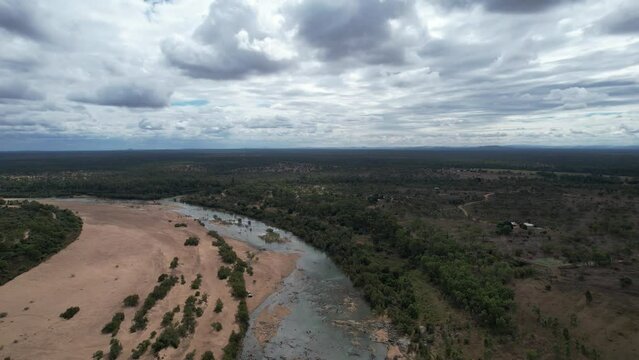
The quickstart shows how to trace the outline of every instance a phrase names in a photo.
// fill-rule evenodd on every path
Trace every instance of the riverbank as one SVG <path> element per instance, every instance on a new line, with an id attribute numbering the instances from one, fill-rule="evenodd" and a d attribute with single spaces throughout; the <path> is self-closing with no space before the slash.
<path id="1" fill-rule="evenodd" d="M 186 353 L 196 349 L 198 359 L 204 351 L 210 350 L 219 358 L 232 330 L 236 330 L 235 317 L 237 302 L 232 297 L 226 281 L 217 278 L 217 271 L 222 262 L 205 228 L 193 219 L 176 213 L 172 205 L 151 203 L 108 202 L 78 199 L 74 200 L 46 200 L 42 201 L 75 211 L 84 220 L 84 227 L 79 239 L 43 263 L 0 287 L 0 313 L 7 313 L 0 321 L 0 354 L 2 358 L 89 359 L 94 352 L 100 350 L 108 352 L 110 336 L 101 334 L 100 330 L 116 312 L 124 312 L 125 319 L 116 337 L 123 345 L 122 357 L 128 357 L 137 344 L 150 337 L 152 331 L 161 332 L 160 323 L 164 314 L 179 305 L 183 308 L 186 299 L 196 291 L 190 287 L 197 274 L 202 274 L 199 300 L 207 293 L 207 300 L 199 305 L 203 311 L 193 334 L 182 340 L 179 347 L 161 352 L 163 359 L 183 359 Z M 255 254 L 257 260 L 252 262 L 254 276 L 246 275 L 246 287 L 254 295 L 246 301 L 250 311 L 254 311 L 264 299 L 277 290 L 282 280 L 295 268 L 296 254 L 286 254 L 257 249 L 243 242 L 226 239 L 238 254 L 246 259 L 249 253 Z M 137 308 L 123 308 L 122 301 L 127 295 L 138 294 L 142 302 L 157 283 L 158 276 L 164 273 L 185 278 L 184 284 L 179 282 L 148 313 L 148 327 L 132 334 L 128 331 Z M 70 320 L 62 320 L 58 315 L 70 306 L 78 306 L 81 310 Z M 190 236 L 200 237 L 199 246 L 184 246 L 184 240 Z M 213 309 L 218 298 L 225 304 L 221 313 L 215 313 Z M 214 322 L 220 322 L 223 330 L 215 331 L 209 326 Z M 178 265 L 174 270 L 168 267 L 174 257 L 178 257 Z M 175 315 L 176 322 L 182 318 L 182 312 Z M 185 223 L 186 227 L 174 227 L 178 223 Z"/>

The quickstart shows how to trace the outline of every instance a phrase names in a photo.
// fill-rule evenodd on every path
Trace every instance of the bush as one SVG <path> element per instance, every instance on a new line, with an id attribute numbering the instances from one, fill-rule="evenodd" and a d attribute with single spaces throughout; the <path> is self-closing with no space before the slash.
<path id="1" fill-rule="evenodd" d="M 211 351 L 207 351 L 202 355 L 201 360 L 215 360 L 213 353 Z"/>
<path id="2" fill-rule="evenodd" d="M 198 273 L 195 280 L 193 281 L 191 285 L 191 289 L 196 290 L 200 288 L 202 280 L 202 275 Z"/>
<path id="3" fill-rule="evenodd" d="M 121 353 L 123 348 L 119 340 L 113 338 L 110 343 L 110 348 L 109 352 L 108 357 L 109 360 L 114 360 L 118 358 Z"/>
<path id="4" fill-rule="evenodd" d="M 198 246 L 199 244 L 199 238 L 194 236 L 190 236 L 192 237 L 187 238 L 184 244 L 184 246 Z"/>
<path id="5" fill-rule="evenodd" d="M 164 314 L 161 322 L 161 326 L 164 327 L 168 326 L 168 325 L 172 324 L 174 318 L 174 314 L 175 314 L 173 311 L 169 311 Z"/>
<path id="6" fill-rule="evenodd" d="M 621 288 L 626 288 L 632 285 L 632 279 L 628 277 L 623 277 L 619 279 Z"/>
<path id="7" fill-rule="evenodd" d="M 195 357 L 196 351 L 194 350 L 192 351 L 185 356 L 184 360 L 195 360 Z"/>
<path id="8" fill-rule="evenodd" d="M 174 257 L 170 264 L 170 268 L 173 269 L 175 269 L 178 265 L 178 261 L 179 261 L 178 257 Z"/>
<path id="9" fill-rule="evenodd" d="M 214 312 L 216 313 L 220 313 L 223 309 L 223 303 L 220 298 L 218 298 L 215 305 Z"/>
<path id="10" fill-rule="evenodd" d="M 186 227 L 187 227 L 187 224 L 185 223 L 175 223 L 174 226 L 175 228 Z"/>
<path id="11" fill-rule="evenodd" d="M 135 294 L 134 294 L 127 296 L 123 301 L 124 306 L 127 307 L 135 307 L 138 305 L 139 301 L 139 295 Z"/>
<path id="12" fill-rule="evenodd" d="M 92 356 L 92 359 L 96 360 L 100 360 L 103 359 L 104 355 L 104 352 L 101 350 L 97 350 L 99 351 L 94 352 Z"/>
<path id="13" fill-rule="evenodd" d="M 163 330 L 152 345 L 153 352 L 157 354 L 160 351 L 169 347 L 170 346 L 177 349 L 180 343 L 180 337 L 178 331 L 172 326 L 168 326 Z"/>
<path id="14" fill-rule="evenodd" d="M 218 332 L 222 330 L 222 324 L 219 322 L 215 322 L 211 324 L 212 328 L 216 331 Z"/>
<path id="15" fill-rule="evenodd" d="M 125 317 L 123 312 L 118 312 L 113 316 L 111 321 L 104 326 L 101 330 L 102 334 L 112 334 L 112 336 L 115 336 L 119 330 L 121 324 Z"/>
<path id="16" fill-rule="evenodd" d="M 60 317 L 67 320 L 71 319 L 73 317 L 79 312 L 80 308 L 76 306 L 74 307 L 70 307 L 64 312 L 60 314 Z"/>
<path id="17" fill-rule="evenodd" d="M 132 350 L 132 358 L 135 359 L 139 359 L 147 350 L 151 343 L 150 340 L 147 339 L 138 344 L 136 348 Z"/>
<path id="18" fill-rule="evenodd" d="M 231 274 L 231 270 L 230 268 L 225 266 L 221 266 L 218 271 L 217 275 L 220 280 L 223 280 L 227 278 Z"/>

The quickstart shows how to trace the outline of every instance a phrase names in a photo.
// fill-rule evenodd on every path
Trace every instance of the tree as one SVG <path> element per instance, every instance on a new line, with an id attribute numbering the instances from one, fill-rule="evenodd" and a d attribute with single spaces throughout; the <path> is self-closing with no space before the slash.
<path id="1" fill-rule="evenodd" d="M 202 355 L 201 360 L 215 360 L 213 353 L 211 351 L 207 351 Z"/>
<path id="2" fill-rule="evenodd" d="M 178 261 L 179 261 L 178 257 L 174 257 L 170 264 L 170 268 L 173 269 L 175 269 L 178 265 Z"/>
<path id="3" fill-rule="evenodd" d="M 215 305 L 214 312 L 216 313 L 220 313 L 223 309 L 223 303 L 220 298 L 218 298 Z"/>
<path id="4" fill-rule="evenodd" d="M 135 294 L 134 294 L 127 296 L 123 301 L 124 306 L 127 307 L 135 307 L 138 305 L 139 301 L 139 295 Z"/>
<path id="5" fill-rule="evenodd" d="M 121 353 L 123 348 L 119 340 L 113 338 L 110 343 L 110 348 L 109 352 L 108 357 L 109 360 L 114 360 L 118 358 Z"/>
<path id="6" fill-rule="evenodd" d="M 68 320 L 75 316 L 74 315 L 78 313 L 80 309 L 80 308 L 76 306 L 74 307 L 70 307 L 64 312 L 60 314 L 60 317 L 67 320 Z"/>

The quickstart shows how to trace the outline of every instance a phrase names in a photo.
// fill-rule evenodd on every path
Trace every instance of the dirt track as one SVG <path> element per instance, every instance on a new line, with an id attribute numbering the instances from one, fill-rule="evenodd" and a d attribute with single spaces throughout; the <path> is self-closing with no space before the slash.
<path id="1" fill-rule="evenodd" d="M 185 218 L 163 205 L 138 205 L 95 203 L 76 201 L 47 201 L 75 211 L 84 219 L 84 228 L 79 238 L 63 250 L 35 268 L 19 276 L 0 288 L 0 312 L 7 312 L 7 316 L 0 320 L 0 357 L 14 359 L 90 359 L 95 350 L 102 350 L 107 354 L 110 337 L 99 332 L 117 311 L 124 311 L 125 319 L 117 336 L 124 346 L 121 358 L 129 358 L 132 348 L 158 330 L 162 315 L 177 305 L 184 306 L 185 299 L 194 292 L 189 285 L 198 272 L 204 276 L 200 292 L 208 294 L 208 303 L 193 336 L 183 340 L 178 350 L 170 349 L 160 354 L 163 359 L 182 359 L 187 352 L 196 349 L 199 357 L 205 350 L 212 350 L 217 358 L 221 358 L 223 348 L 231 331 L 236 328 L 234 321 L 237 303 L 231 296 L 226 282 L 216 278 L 217 270 L 222 263 L 204 228 L 191 219 Z M 282 279 L 295 268 L 296 255 L 262 252 L 254 266 L 254 277 L 246 276 L 247 289 L 256 295 L 247 301 L 251 311 L 279 286 Z M 186 284 L 178 284 L 149 313 L 149 324 L 146 330 L 131 334 L 128 330 L 136 309 L 122 307 L 123 298 L 131 294 L 139 294 L 142 302 L 156 284 L 158 276 L 164 272 L 185 276 Z M 70 320 L 62 320 L 58 315 L 70 306 L 80 306 L 80 312 Z M 238 254 L 244 257 L 247 251 L 254 250 L 244 243 L 228 239 Z M 183 242 L 190 234 L 201 238 L 200 246 L 186 247 Z M 224 303 L 224 309 L 219 315 L 213 312 L 215 301 L 219 296 Z M 179 257 L 179 266 L 174 270 L 169 270 L 169 263 L 174 256 Z M 222 322 L 223 330 L 217 333 L 209 326 L 214 321 Z M 174 228 L 174 222 L 187 222 L 188 228 Z M 178 312 L 176 321 L 182 317 Z"/>

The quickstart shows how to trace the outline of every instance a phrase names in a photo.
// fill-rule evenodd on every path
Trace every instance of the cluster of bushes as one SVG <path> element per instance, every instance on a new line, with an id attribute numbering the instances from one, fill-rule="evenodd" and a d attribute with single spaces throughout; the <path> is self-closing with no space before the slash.
<path id="1" fill-rule="evenodd" d="M 218 270 L 218 271 L 217 275 L 220 280 L 223 280 L 227 278 L 231 273 L 232 272 L 230 267 L 225 266 L 221 266 Z"/>
<path id="2" fill-rule="evenodd" d="M 33 201 L 24 201 L 13 207 L 0 207 L 0 286 L 22 273 L 27 271 L 37 265 L 45 259 L 61 250 L 77 238 L 82 228 L 82 220 L 69 210 L 64 210 L 51 205 L 46 205 Z"/>
<path id="3" fill-rule="evenodd" d="M 203 315 L 203 309 L 197 306 L 198 300 L 196 296 L 191 295 L 186 300 L 182 312 L 183 316 L 179 324 L 173 322 L 174 314 L 179 311 L 179 307 L 174 308 L 173 311 L 165 313 L 162 323 L 164 327 L 162 331 L 155 341 L 151 346 L 153 351 L 156 353 L 170 346 L 176 348 L 179 346 L 181 339 L 186 337 L 190 334 L 194 333 L 197 323 L 196 318 Z"/>
<path id="4" fill-rule="evenodd" d="M 144 355 L 151 344 L 150 340 L 146 339 L 138 344 L 136 348 L 132 349 L 132 353 L 131 357 L 134 359 L 138 359 Z"/>
<path id="5" fill-rule="evenodd" d="M 75 316 L 75 314 L 79 313 L 80 308 L 76 306 L 74 307 L 70 307 L 67 309 L 62 313 L 60 315 L 61 318 L 68 320 Z"/>
<path id="6" fill-rule="evenodd" d="M 123 312 L 118 312 L 112 317 L 111 321 L 104 326 L 101 331 L 104 334 L 111 334 L 112 336 L 116 336 L 125 317 Z"/>
<path id="7" fill-rule="evenodd" d="M 209 230 L 211 231 L 208 231 L 208 235 L 214 238 L 215 239 L 212 244 L 215 246 L 219 246 L 220 243 L 225 241 L 224 240 L 223 238 L 217 231 L 213 230 Z"/>
<path id="8" fill-rule="evenodd" d="M 149 293 L 142 306 L 135 314 L 130 331 L 133 332 L 145 329 L 149 319 L 146 316 L 147 312 L 155 305 L 157 301 L 163 299 L 177 282 L 178 278 L 174 276 L 170 276 L 163 279 L 160 284 L 155 286 L 151 293 Z"/>
<path id="9" fill-rule="evenodd" d="M 230 245 L 228 245 L 224 239 L 218 239 L 217 243 L 219 255 L 220 255 L 224 263 L 231 264 L 235 263 L 238 258 L 235 252 Z"/>
<path id="10" fill-rule="evenodd" d="M 199 244 L 199 238 L 195 236 L 191 236 L 185 240 L 184 245 L 185 246 L 198 246 Z"/>

